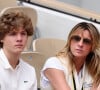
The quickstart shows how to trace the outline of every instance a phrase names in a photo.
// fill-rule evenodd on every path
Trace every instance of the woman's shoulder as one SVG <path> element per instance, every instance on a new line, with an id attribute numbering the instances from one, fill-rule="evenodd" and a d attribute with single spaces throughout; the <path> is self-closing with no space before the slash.
<path id="1" fill-rule="evenodd" d="M 55 55 L 55 57 L 51 57 L 46 60 L 44 66 L 43 65 L 43 70 L 47 68 L 52 68 L 59 69 L 63 69 L 63 67 L 59 59 L 59 57 L 58 59 Z"/>
<path id="2" fill-rule="evenodd" d="M 67 66 L 71 66 L 71 63 L 69 59 L 67 58 L 69 57 L 56 56 L 55 57 L 51 57 L 46 60 L 46 63 L 58 64 L 65 65 L 67 68 Z"/>
<path id="3" fill-rule="evenodd" d="M 46 61 L 46 62 L 53 63 L 60 62 L 59 59 L 59 57 L 58 59 L 55 55 L 55 57 L 49 57 Z"/>
<path id="4" fill-rule="evenodd" d="M 49 68 L 53 68 L 65 71 L 67 69 L 68 69 L 69 66 L 68 63 L 67 59 L 55 56 L 56 57 L 51 57 L 47 59 L 43 67 L 43 70 Z"/>
<path id="5" fill-rule="evenodd" d="M 61 63 L 58 57 L 54 56 L 56 57 L 50 57 L 46 60 L 45 64 L 57 65 L 61 64 Z"/>

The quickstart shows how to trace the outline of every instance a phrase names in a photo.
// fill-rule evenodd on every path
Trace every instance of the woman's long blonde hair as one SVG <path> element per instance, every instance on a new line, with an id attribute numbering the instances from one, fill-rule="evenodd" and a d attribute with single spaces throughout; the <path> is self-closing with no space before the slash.
<path id="1" fill-rule="evenodd" d="M 86 59 L 86 68 L 87 68 L 89 73 L 92 77 L 94 81 L 94 84 L 95 82 L 97 86 L 100 82 L 100 34 L 98 30 L 92 23 L 82 22 L 80 23 L 79 23 L 75 26 L 74 26 L 69 34 L 67 42 L 64 48 L 59 52 L 58 52 L 57 56 L 59 56 L 68 57 L 70 60 L 71 64 L 75 64 L 73 62 L 73 56 L 70 50 L 70 43 L 73 33 L 77 30 L 79 29 L 77 28 L 83 28 L 80 30 L 85 29 L 83 30 L 88 30 L 90 32 L 92 39 L 92 50 L 88 55 Z"/>

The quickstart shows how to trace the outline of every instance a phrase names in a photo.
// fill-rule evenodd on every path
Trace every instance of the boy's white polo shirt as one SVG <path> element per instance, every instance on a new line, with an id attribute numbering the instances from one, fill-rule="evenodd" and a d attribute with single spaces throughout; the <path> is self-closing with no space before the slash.
<path id="1" fill-rule="evenodd" d="M 37 90 L 37 82 L 35 70 L 34 68 L 22 60 L 20 58 L 20 61 L 16 68 L 14 69 L 12 68 L 8 61 L 8 60 L 5 55 L 2 49 L 0 49 L 0 90 Z"/>

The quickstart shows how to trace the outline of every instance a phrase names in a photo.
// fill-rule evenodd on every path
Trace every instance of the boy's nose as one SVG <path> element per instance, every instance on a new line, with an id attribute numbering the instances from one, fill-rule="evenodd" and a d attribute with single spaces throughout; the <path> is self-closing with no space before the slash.
<path id="1" fill-rule="evenodd" d="M 19 33 L 17 36 L 17 40 L 22 40 L 22 37 Z"/>

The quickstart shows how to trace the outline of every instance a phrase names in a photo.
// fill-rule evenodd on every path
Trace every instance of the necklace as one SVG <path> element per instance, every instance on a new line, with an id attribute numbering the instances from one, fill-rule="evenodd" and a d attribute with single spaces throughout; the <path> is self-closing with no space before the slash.
<path id="1" fill-rule="evenodd" d="M 76 85 L 74 75 L 72 70 L 72 76 L 74 88 L 74 90 L 78 90 L 76 88 Z M 82 88 L 81 90 L 83 90 L 83 85 Z"/>

